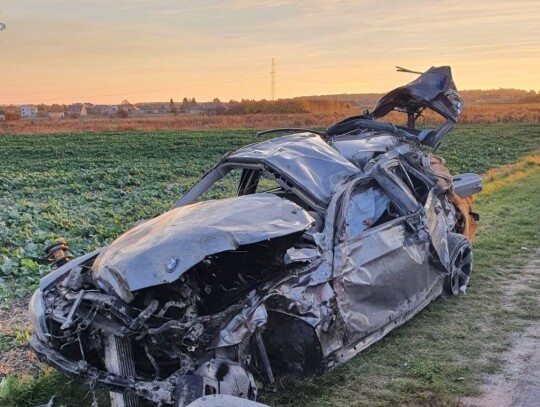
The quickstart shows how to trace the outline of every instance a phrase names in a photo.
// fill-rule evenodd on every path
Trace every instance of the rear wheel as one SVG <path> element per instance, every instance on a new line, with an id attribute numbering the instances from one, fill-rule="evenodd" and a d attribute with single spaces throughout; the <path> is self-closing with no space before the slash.
<path id="1" fill-rule="evenodd" d="M 464 294 L 469 282 L 472 270 L 473 261 L 472 246 L 470 240 L 461 234 L 453 233 L 448 233 L 448 245 L 450 261 L 450 269 L 444 280 L 444 287 L 445 291 L 452 295 Z"/>

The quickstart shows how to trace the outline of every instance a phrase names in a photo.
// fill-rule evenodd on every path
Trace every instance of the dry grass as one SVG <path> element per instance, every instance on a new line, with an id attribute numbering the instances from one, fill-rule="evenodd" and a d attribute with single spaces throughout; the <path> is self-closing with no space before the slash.
<path id="1" fill-rule="evenodd" d="M 326 126 L 352 113 L 334 112 L 324 114 L 255 114 L 211 116 L 196 116 L 190 115 L 145 117 L 113 118 L 88 118 L 53 120 L 47 119 L 22 120 L 16 121 L 0 122 L 0 134 L 28 134 L 104 132 L 109 131 L 159 131 L 163 130 L 220 129 L 259 129 L 281 127 L 315 127 Z"/>
<path id="2" fill-rule="evenodd" d="M 517 181 L 517 180 L 531 176 L 534 172 L 539 170 L 540 166 L 540 155 L 535 154 L 533 155 L 527 155 L 514 164 L 502 166 L 491 170 L 486 173 L 483 179 L 483 194 L 485 195 L 490 194 L 504 186 L 511 184 Z"/>
<path id="3" fill-rule="evenodd" d="M 348 116 L 362 113 L 358 110 L 344 110 L 331 111 L 326 113 L 268 114 L 257 114 L 210 116 L 194 116 L 190 115 L 145 117 L 115 118 L 88 118 L 55 120 L 47 119 L 38 119 L 0 122 L 0 134 L 41 134 L 65 132 L 72 133 L 115 131 L 157 131 L 161 130 L 220 129 L 261 129 L 281 127 L 325 127 Z M 540 123 L 540 104 L 472 104 L 465 107 L 463 114 L 459 117 L 459 123 L 464 124 L 528 123 Z M 404 117 L 396 113 L 388 116 L 388 120 L 400 122 Z M 434 115 L 426 114 L 426 124 L 433 124 L 438 122 Z"/>

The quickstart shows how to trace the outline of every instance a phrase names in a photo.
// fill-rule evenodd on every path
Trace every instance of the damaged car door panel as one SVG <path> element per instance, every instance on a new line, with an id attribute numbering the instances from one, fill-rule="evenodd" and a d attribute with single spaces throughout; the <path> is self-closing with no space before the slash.
<path id="1" fill-rule="evenodd" d="M 445 291 L 450 295 L 465 292 L 472 269 L 472 247 L 477 215 L 472 212 L 472 195 L 481 190 L 481 179 L 475 174 L 450 175 L 441 157 L 424 153 L 425 147 L 435 148 L 456 121 L 463 105 L 454 87 L 449 66 L 429 69 L 416 80 L 383 96 L 373 112 L 343 120 L 322 132 L 303 132 L 265 140 L 228 154 L 185 193 L 168 212 L 139 223 L 105 247 L 60 266 L 42 279 L 29 304 L 33 333 L 29 343 L 39 357 L 56 368 L 109 388 L 113 404 L 136 405 L 139 398 L 161 405 L 185 406 L 202 396 L 224 394 L 255 401 L 260 389 L 274 389 L 277 375 L 287 372 L 304 375 L 318 374 L 346 361 L 415 315 Z M 231 171 L 239 172 L 232 198 L 203 200 L 205 193 L 224 180 Z M 436 130 L 415 130 L 415 122 L 424 109 L 431 109 L 447 120 Z M 395 110 L 407 113 L 407 128 L 376 120 Z"/>

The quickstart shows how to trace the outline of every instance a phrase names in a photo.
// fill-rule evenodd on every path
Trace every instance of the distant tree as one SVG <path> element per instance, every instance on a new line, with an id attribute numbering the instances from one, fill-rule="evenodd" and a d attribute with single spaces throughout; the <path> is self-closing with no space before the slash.
<path id="1" fill-rule="evenodd" d="M 176 106 L 172 98 L 170 100 L 170 109 L 174 116 L 175 114 L 175 117 L 178 113 L 178 111 Z"/>
<path id="2" fill-rule="evenodd" d="M 186 97 L 184 97 L 181 104 L 180 109 L 181 111 L 185 113 L 188 112 L 190 106 L 189 101 Z"/>
<path id="3" fill-rule="evenodd" d="M 63 112 L 65 110 L 66 106 L 62 104 L 63 105 L 58 104 L 54 104 L 50 106 L 49 111 L 52 112 Z"/>
<path id="4" fill-rule="evenodd" d="M 213 103 L 221 103 L 219 98 L 214 98 L 213 101 Z"/>
<path id="5" fill-rule="evenodd" d="M 120 118 L 127 118 L 128 116 L 128 111 L 121 106 L 120 106 L 118 110 L 117 115 Z"/>
<path id="6" fill-rule="evenodd" d="M 196 106 L 197 104 L 197 103 L 194 97 L 189 101 L 191 107 L 192 106 Z"/>
<path id="7" fill-rule="evenodd" d="M 6 120 L 9 121 L 15 121 L 20 119 L 20 117 L 19 113 L 13 112 L 6 112 L 5 114 L 6 116 Z"/>

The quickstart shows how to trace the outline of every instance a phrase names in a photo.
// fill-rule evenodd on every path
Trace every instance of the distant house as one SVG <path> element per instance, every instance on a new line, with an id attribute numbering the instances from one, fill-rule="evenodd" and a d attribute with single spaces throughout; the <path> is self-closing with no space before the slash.
<path id="1" fill-rule="evenodd" d="M 36 117 L 38 113 L 38 108 L 30 105 L 24 105 L 20 107 L 20 116 L 23 117 Z"/>
<path id="2" fill-rule="evenodd" d="M 139 115 L 143 114 L 142 113 L 142 110 L 140 108 L 133 106 L 128 110 L 128 114 L 132 116 Z"/>
<path id="3" fill-rule="evenodd" d="M 107 117 L 116 116 L 118 113 L 118 107 L 115 105 L 95 105 L 93 111 L 94 109 L 94 114 L 98 115 L 99 116 L 103 116 Z"/>
<path id="4" fill-rule="evenodd" d="M 229 111 L 231 109 L 228 105 L 221 103 L 201 103 L 194 106 L 192 106 L 188 109 L 188 113 L 192 115 L 214 115 L 223 114 Z"/>
<path id="5" fill-rule="evenodd" d="M 65 117 L 65 113 L 63 112 L 49 112 L 48 115 L 49 118 L 54 119 L 60 119 Z"/>
<path id="6" fill-rule="evenodd" d="M 159 110 L 155 107 L 151 105 L 142 105 L 141 107 L 140 105 L 141 114 L 149 115 L 154 114 L 158 114 L 159 112 Z"/>
<path id="7" fill-rule="evenodd" d="M 78 104 L 72 104 L 67 107 L 65 112 L 65 116 L 72 118 L 77 118 L 85 116 L 87 116 L 87 110 L 86 105 L 81 103 L 76 103 Z"/>
<path id="8" fill-rule="evenodd" d="M 202 105 L 203 104 L 197 104 L 199 105 L 192 106 L 189 108 L 187 112 L 191 115 L 202 115 L 206 114 L 206 111 Z"/>
<path id="9" fill-rule="evenodd" d="M 169 104 L 162 104 L 162 105 L 158 107 L 158 114 L 169 114 L 171 113 L 171 109 Z"/>
<path id="10" fill-rule="evenodd" d="M 480 98 L 475 101 L 475 102 L 479 103 L 497 102 L 501 100 L 501 95 L 499 94 L 483 94 L 485 95 L 481 95 Z"/>
<path id="11" fill-rule="evenodd" d="M 109 105 L 108 107 L 107 105 L 107 115 L 110 116 L 116 116 L 118 113 L 118 106 L 113 105 Z"/>
<path id="12" fill-rule="evenodd" d="M 0 110 L 0 121 L 4 121 L 6 118 L 5 112 L 2 110 Z"/>
<path id="13" fill-rule="evenodd" d="M 127 104 L 123 104 L 119 106 L 118 105 L 118 110 L 121 110 L 125 112 L 129 116 L 135 116 L 140 115 L 142 114 L 141 109 L 138 108 L 133 105 Z"/>

